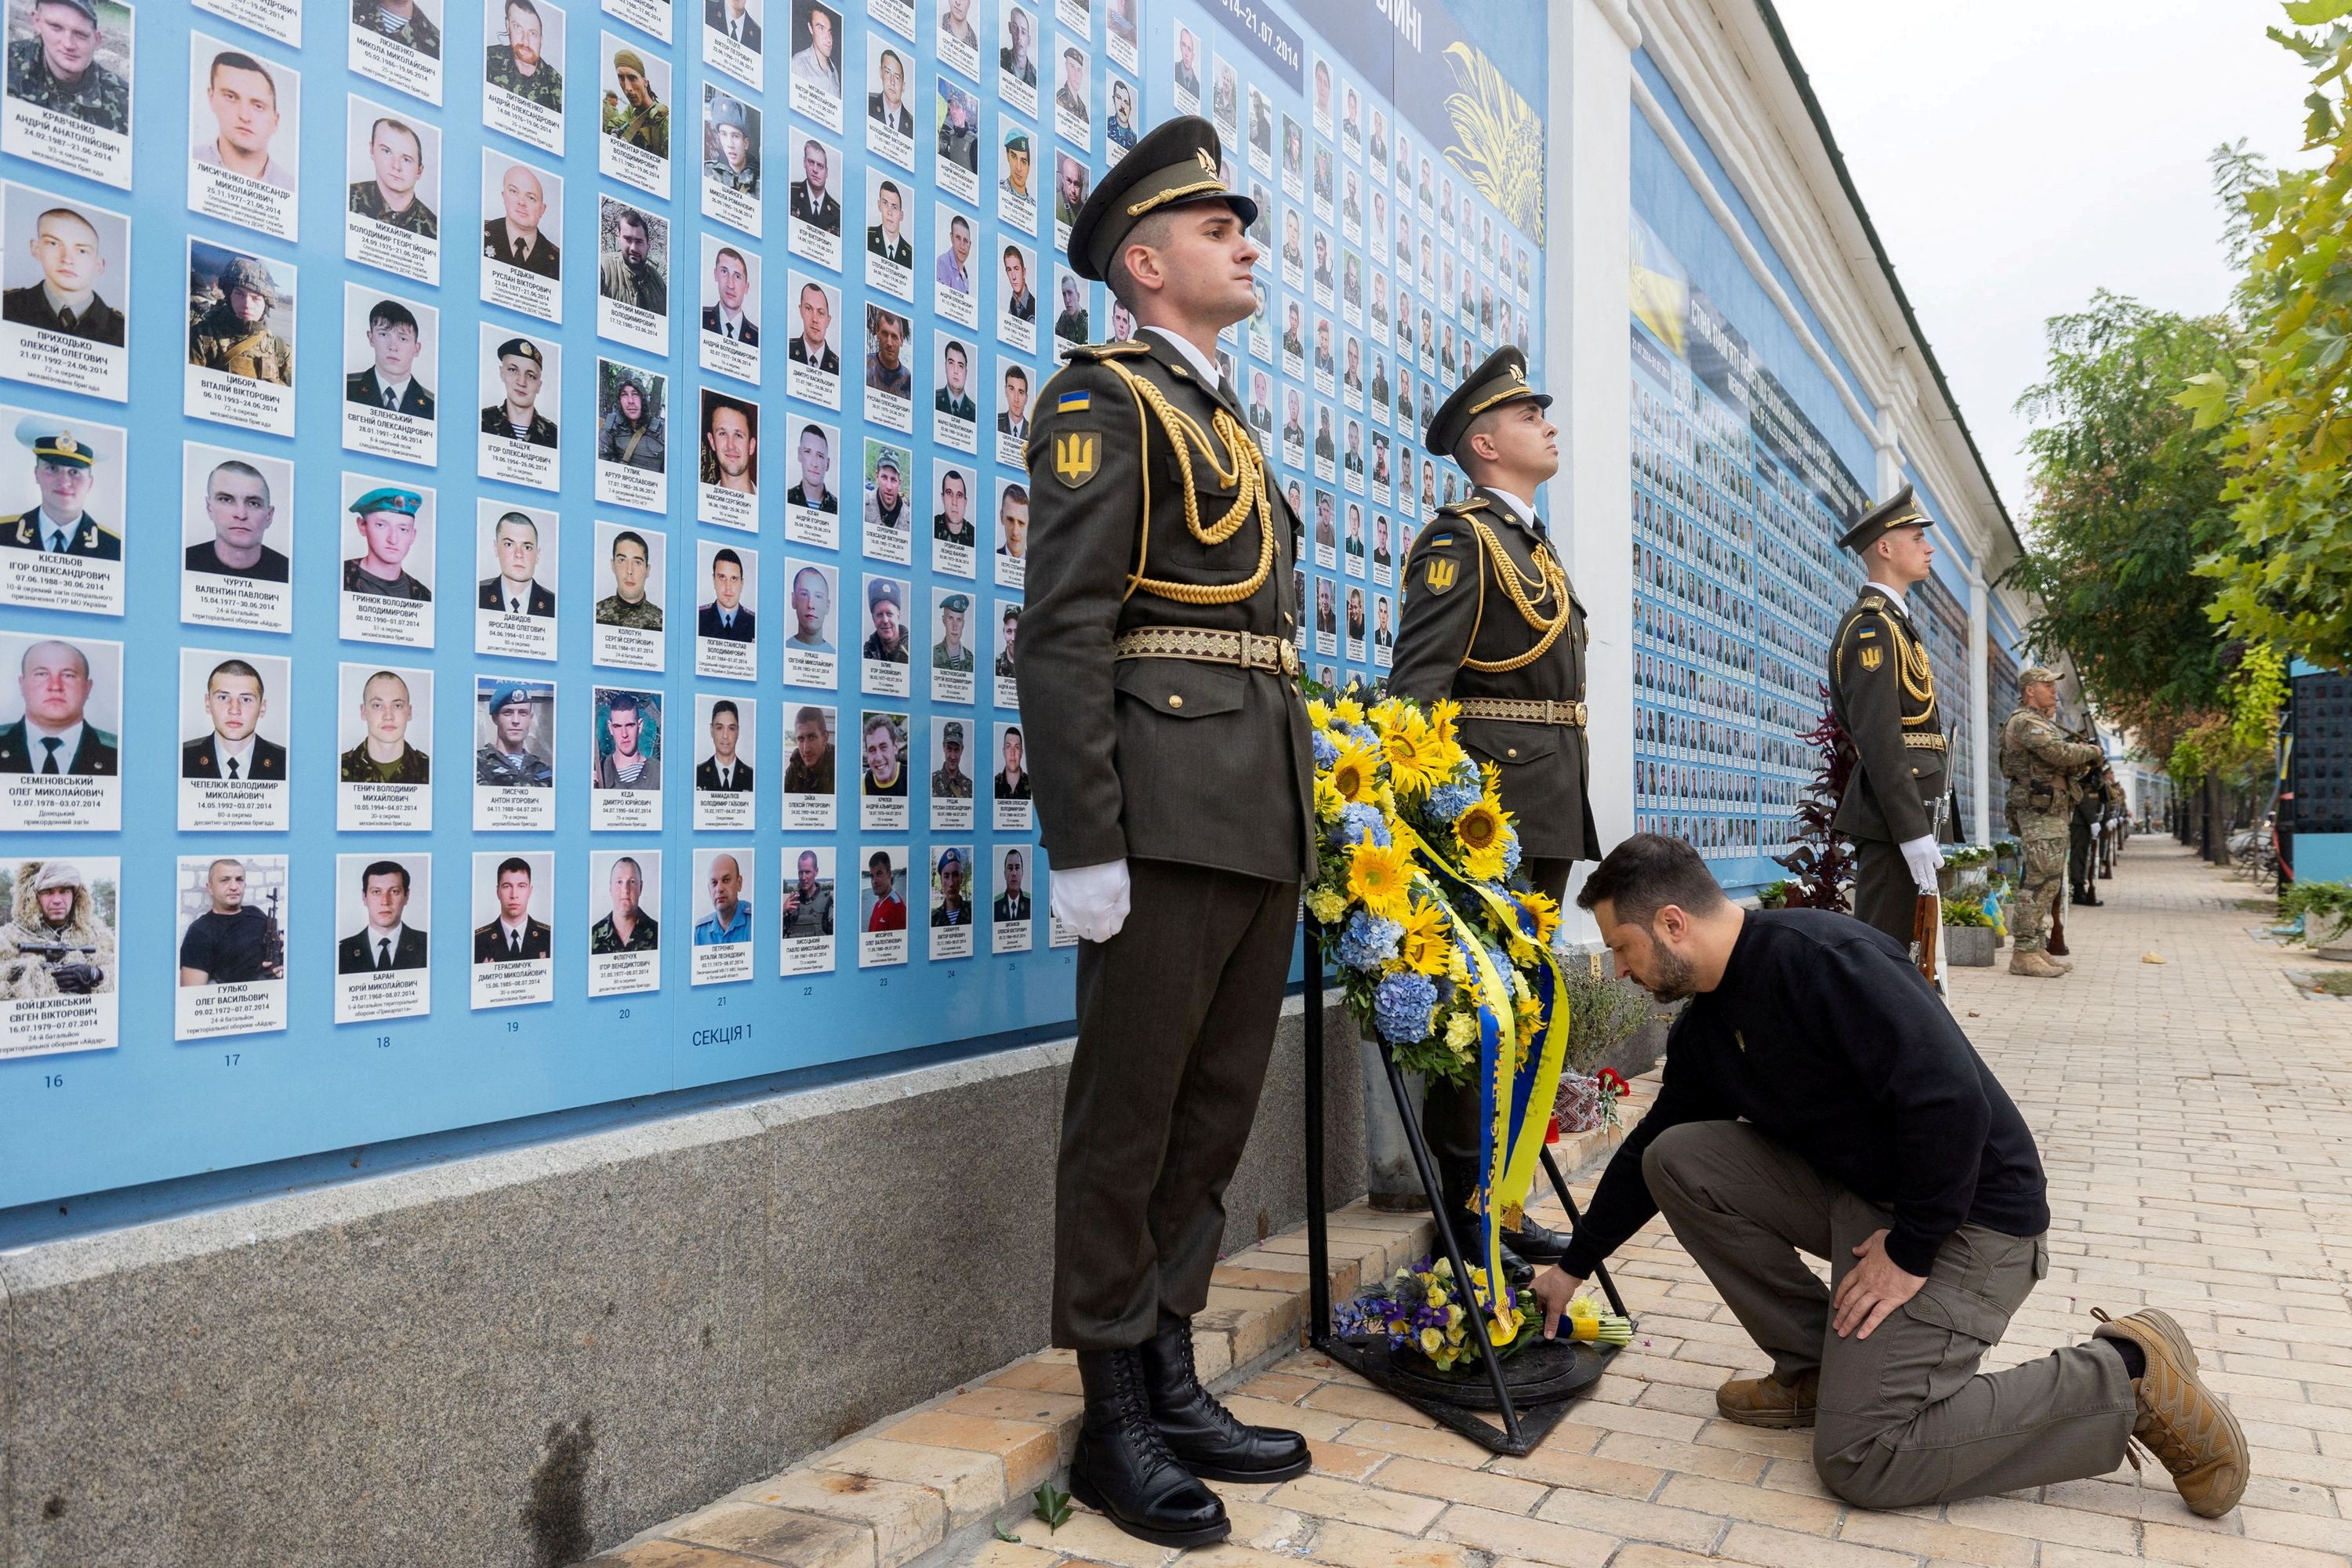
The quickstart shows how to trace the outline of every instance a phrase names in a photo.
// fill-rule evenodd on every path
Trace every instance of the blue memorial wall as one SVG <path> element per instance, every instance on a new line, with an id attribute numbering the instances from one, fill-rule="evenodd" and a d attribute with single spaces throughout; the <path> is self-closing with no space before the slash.
<path id="1" fill-rule="evenodd" d="M 1144 125 L 1194 110 L 1220 122 L 1231 183 L 1261 203 L 1265 311 L 1228 334 L 1232 376 L 1306 525 L 1304 661 L 1322 679 L 1385 669 L 1402 558 L 1419 520 L 1460 487 L 1420 436 L 1459 367 L 1505 341 L 1541 347 L 1543 11 L 1377 0 L 716 0 L 101 2 L 89 37 L 57 56 L 15 4 L 0 135 L 0 1208 L 1052 1025 L 1071 1016 L 1072 942 L 1053 927 L 1018 742 L 1012 661 L 1026 547 L 1020 428 L 1066 342 L 1132 330 L 1059 259 L 1071 207 Z"/>

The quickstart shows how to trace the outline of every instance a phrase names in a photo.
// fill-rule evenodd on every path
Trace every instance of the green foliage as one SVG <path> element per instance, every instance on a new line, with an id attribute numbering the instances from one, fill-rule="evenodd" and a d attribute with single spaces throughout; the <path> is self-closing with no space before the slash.
<path id="1" fill-rule="evenodd" d="M 1991 928 L 1993 921 L 1979 901 L 1975 902 L 1946 899 L 1941 901 L 1941 923 L 1948 927 Z"/>
<path id="2" fill-rule="evenodd" d="M 1567 958 L 1560 966 L 1570 1024 L 1563 1068 L 1580 1074 L 1592 1072 L 1612 1047 L 1650 1022 L 1654 1013 L 1650 998 L 1631 982 L 1611 976 L 1607 957 L 1590 963 Z"/>
<path id="3" fill-rule="evenodd" d="M 1073 1516 L 1071 1495 L 1048 1481 L 1040 1485 L 1033 1494 L 1034 1503 L 1032 1514 L 1048 1526 L 1050 1533 L 1055 1531 Z"/>
<path id="4" fill-rule="evenodd" d="M 2289 694 L 2286 661 L 2273 647 L 2243 648 L 2225 679 L 2221 709 L 2206 716 L 2175 741 L 2168 761 L 2168 773 L 2183 789 L 2193 788 L 2208 775 L 2217 773 L 2235 788 L 2252 784 L 2272 767 L 2281 712 Z"/>
<path id="5" fill-rule="evenodd" d="M 1790 883 L 1784 879 L 1762 885 L 1758 890 L 1757 896 L 1759 909 L 1778 909 L 1786 907 Z"/>
<path id="6" fill-rule="evenodd" d="M 1958 845 L 1946 847 L 1943 852 L 1947 864 L 1957 868 L 1967 868 L 1989 863 L 1993 858 L 1994 848 L 1988 845 Z"/>
<path id="7" fill-rule="evenodd" d="M 2352 664 L 2352 256 L 2344 243 L 2352 222 L 2352 113 L 2347 113 L 2347 68 L 2352 68 L 2352 0 L 2305 0 L 2284 7 L 2287 20 L 2310 33 L 2271 29 L 2269 36 L 2298 56 L 2311 75 L 2305 150 L 2321 154 L 2316 165 L 2221 183 L 2246 269 L 2236 296 L 2245 330 L 2231 363 L 2190 377 L 2176 399 L 2203 430 L 2218 430 L 2232 530 L 2200 563 L 2197 571 L 2218 586 L 2213 612 L 2238 637 L 2334 668 Z"/>
<path id="8" fill-rule="evenodd" d="M 2352 881 L 2295 881 L 2281 889 L 2277 902 L 2280 920 L 2284 922 L 2301 919 L 2305 944 L 2315 947 L 2329 944 L 2352 929 Z"/>
<path id="9" fill-rule="evenodd" d="M 2337 970 L 2319 973 L 2314 984 L 2314 989 L 2324 994 L 2334 996 L 2352 996 L 2352 971 Z"/>
<path id="10" fill-rule="evenodd" d="M 2048 321 L 2046 377 L 2020 398 L 2019 408 L 2036 422 L 2026 441 L 2033 490 L 2031 550 L 2005 580 L 2038 596 L 2042 610 L 2028 630 L 2033 646 L 2071 653 L 2089 700 L 2105 714 L 2160 746 L 2219 700 L 2223 635 L 2211 615 L 2216 585 L 2192 568 L 2230 536 L 2221 460 L 2175 395 L 2183 385 L 2228 366 L 2234 343 L 2226 320 L 2173 315 L 2101 289 L 2083 311 Z"/>

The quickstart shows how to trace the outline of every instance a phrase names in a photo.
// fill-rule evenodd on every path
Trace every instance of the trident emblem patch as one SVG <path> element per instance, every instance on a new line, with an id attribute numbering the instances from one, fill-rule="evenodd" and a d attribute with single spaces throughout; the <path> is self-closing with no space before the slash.
<path id="1" fill-rule="evenodd" d="M 1424 574 L 1424 583 L 1433 594 L 1443 595 L 1455 584 L 1458 569 L 1457 564 L 1450 559 L 1435 558 L 1427 563 Z"/>
<path id="2" fill-rule="evenodd" d="M 1874 671 L 1880 668 L 1883 662 L 1883 650 L 1874 647 L 1862 648 L 1859 653 L 1860 663 L 1865 671 Z"/>
<path id="3" fill-rule="evenodd" d="M 1056 436 L 1054 444 L 1054 470 L 1056 478 L 1068 489 L 1078 489 L 1094 477 L 1099 467 L 1099 435 L 1096 432 L 1073 432 Z"/>

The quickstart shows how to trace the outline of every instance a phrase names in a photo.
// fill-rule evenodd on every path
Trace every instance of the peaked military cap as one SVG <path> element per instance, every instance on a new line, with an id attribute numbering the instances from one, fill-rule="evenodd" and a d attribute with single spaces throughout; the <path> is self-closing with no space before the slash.
<path id="1" fill-rule="evenodd" d="M 1470 424 L 1480 415 L 1492 408 L 1522 400 L 1533 401 L 1540 407 L 1549 407 L 1553 398 L 1534 389 L 1527 380 L 1526 356 L 1517 347 L 1507 345 L 1495 351 L 1471 373 L 1433 415 L 1428 426 L 1427 444 L 1432 450 L 1451 456 L 1464 440 Z"/>
<path id="2" fill-rule="evenodd" d="M 95 462 L 96 453 L 88 442 L 73 435 L 69 429 L 61 428 L 50 418 L 31 415 L 19 422 L 16 431 L 16 439 L 28 447 L 37 460 L 58 465 L 90 468 Z"/>
<path id="3" fill-rule="evenodd" d="M 1220 139 L 1213 123 L 1200 116 L 1183 116 L 1164 122 L 1145 134 L 1102 178 L 1073 221 L 1066 259 L 1082 279 L 1106 281 L 1111 262 L 1127 236 L 1144 216 L 1167 206 L 1214 200 L 1224 202 L 1246 225 L 1256 220 L 1255 202 L 1229 189 L 1223 179 Z"/>
<path id="4" fill-rule="evenodd" d="M 349 510 L 354 514 L 362 517 L 380 512 L 390 512 L 414 517 L 423 505 L 423 497 L 416 492 L 392 487 L 379 487 L 367 491 L 352 502 Z"/>
<path id="5" fill-rule="evenodd" d="M 2021 671 L 2019 677 L 2020 687 L 2034 684 L 2054 684 L 2060 679 L 2057 672 L 2046 667 L 2032 666 Z"/>
<path id="6" fill-rule="evenodd" d="M 1851 550 L 1863 550 L 1893 529 L 1906 526 L 1930 527 L 1934 521 L 1916 500 L 1915 488 L 1906 482 L 1894 496 L 1869 510 L 1841 539 L 1842 547 Z"/>

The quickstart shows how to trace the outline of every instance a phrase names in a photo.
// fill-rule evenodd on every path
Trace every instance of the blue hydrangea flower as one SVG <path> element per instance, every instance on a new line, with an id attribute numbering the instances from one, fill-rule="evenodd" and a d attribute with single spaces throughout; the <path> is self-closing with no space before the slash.
<path id="1" fill-rule="evenodd" d="M 1324 731 L 1315 730 L 1310 737 L 1315 765 L 1319 769 L 1328 769 L 1335 763 L 1338 756 L 1338 748 Z"/>
<path id="2" fill-rule="evenodd" d="M 1339 842 L 1347 846 L 1369 841 L 1384 847 L 1391 844 L 1391 835 L 1383 816 L 1378 808 L 1361 801 L 1345 805 L 1338 826 Z"/>
<path id="3" fill-rule="evenodd" d="M 1382 981 L 1374 992 L 1375 1026 L 1383 1039 L 1396 1045 L 1414 1043 L 1426 1039 L 1431 1033 L 1433 1016 L 1438 999 L 1436 987 L 1429 977 L 1408 971 L 1394 974 Z"/>
<path id="4" fill-rule="evenodd" d="M 1351 912 L 1337 943 L 1337 955 L 1341 964 L 1362 973 L 1375 972 L 1383 962 L 1396 955 L 1402 928 L 1396 922 L 1374 917 L 1361 908 Z"/>
<path id="5" fill-rule="evenodd" d="M 1454 822 L 1483 795 L 1483 790 L 1475 780 L 1467 784 L 1460 782 L 1458 773 L 1455 780 L 1433 788 L 1427 796 L 1427 811 L 1439 821 L 1450 824 Z"/>
<path id="6" fill-rule="evenodd" d="M 1517 832 L 1506 832 L 1503 847 L 1503 851 L 1507 879 L 1518 871 L 1521 862 L 1521 849 Z"/>

